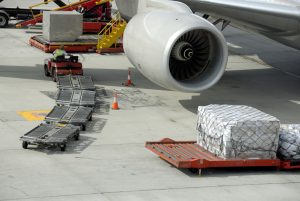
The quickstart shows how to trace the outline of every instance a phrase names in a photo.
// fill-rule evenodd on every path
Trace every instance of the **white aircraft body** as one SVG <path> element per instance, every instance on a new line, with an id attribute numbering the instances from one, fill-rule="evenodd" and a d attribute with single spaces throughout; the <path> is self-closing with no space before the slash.
<path id="1" fill-rule="evenodd" d="M 183 0 L 179 1 L 163 0 L 116 0 L 117 6 L 122 16 L 129 22 L 124 33 L 124 49 L 127 56 L 133 65 L 146 77 L 155 83 L 168 89 L 189 92 L 199 92 L 213 86 L 222 76 L 226 67 L 228 56 L 227 45 L 222 33 L 214 25 L 220 22 L 223 23 L 222 29 L 230 23 L 239 28 L 249 30 L 265 36 L 293 48 L 300 49 L 300 0 Z M 213 24 L 206 19 L 211 15 L 218 20 Z M 204 14 L 202 17 L 193 13 L 200 12 Z"/>

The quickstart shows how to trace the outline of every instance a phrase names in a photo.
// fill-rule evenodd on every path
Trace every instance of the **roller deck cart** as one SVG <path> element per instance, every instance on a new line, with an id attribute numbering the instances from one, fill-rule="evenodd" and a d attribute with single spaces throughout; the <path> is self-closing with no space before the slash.
<path id="1" fill-rule="evenodd" d="M 85 90 L 90 90 L 95 91 L 96 89 L 92 80 L 91 76 L 72 76 L 69 75 L 65 76 L 59 76 L 58 79 L 58 85 L 57 85 L 59 89 L 68 89 Z"/>
<path id="2" fill-rule="evenodd" d="M 45 124 L 40 124 L 40 125 L 36 127 L 30 131 L 20 138 L 22 142 L 22 148 L 27 149 L 29 144 L 30 145 L 34 145 L 51 146 L 56 146 L 60 147 L 61 151 L 65 151 L 67 141 L 74 137 L 75 140 L 79 140 L 80 130 L 79 132 L 79 127 L 71 125 L 63 125 L 55 124 L 57 125 Z"/>
<path id="3" fill-rule="evenodd" d="M 146 142 L 146 148 L 150 150 L 164 160 L 168 162 L 177 168 L 190 169 L 192 172 L 197 173 L 195 172 L 201 173 L 201 169 L 212 168 L 240 167 L 274 167 L 278 169 L 300 169 L 300 161 L 282 161 L 279 159 L 224 159 L 216 156 L 212 153 L 206 150 L 194 141 L 176 141 L 166 138 L 160 141 L 150 142 Z"/>
<path id="4" fill-rule="evenodd" d="M 33 36 L 29 39 L 29 43 L 30 45 L 39 49 L 47 53 L 52 53 L 62 45 L 64 45 L 64 49 L 68 52 L 96 52 L 96 48 L 98 39 L 94 37 L 85 36 L 81 37 L 77 40 L 74 42 L 51 42 L 44 39 L 41 35 L 36 35 L 38 36 Z"/>
<path id="5" fill-rule="evenodd" d="M 61 123 L 66 124 L 70 124 L 81 127 L 81 130 L 85 130 L 87 122 L 92 120 L 92 108 L 86 107 L 82 107 L 70 106 L 72 107 L 64 106 L 55 106 L 51 111 L 45 118 L 45 122 L 50 124 Z"/>
<path id="6" fill-rule="evenodd" d="M 79 106 L 94 107 L 95 105 L 95 99 L 96 93 L 95 91 L 81 90 L 64 90 L 60 89 L 58 92 L 56 102 L 58 106 Z"/>

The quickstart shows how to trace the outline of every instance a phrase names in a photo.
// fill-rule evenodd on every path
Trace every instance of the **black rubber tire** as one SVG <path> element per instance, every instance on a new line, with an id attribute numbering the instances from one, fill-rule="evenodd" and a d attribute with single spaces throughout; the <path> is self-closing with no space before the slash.
<path id="1" fill-rule="evenodd" d="M 44 73 L 47 78 L 48 76 L 49 78 L 50 74 L 48 70 L 48 67 L 45 63 L 44 68 Z"/>
<path id="2" fill-rule="evenodd" d="M 92 114 L 89 119 L 88 120 L 88 121 L 92 121 L 93 119 Z"/>
<path id="3" fill-rule="evenodd" d="M 64 152 L 66 148 L 66 144 L 62 144 L 60 145 L 60 149 L 63 153 Z"/>
<path id="4" fill-rule="evenodd" d="M 199 174 L 200 169 L 194 168 L 190 168 L 189 171 L 194 174 Z"/>
<path id="5" fill-rule="evenodd" d="M 52 69 L 51 77 L 52 75 L 52 79 L 55 83 L 57 80 L 57 76 L 54 66 Z"/>
<path id="6" fill-rule="evenodd" d="M 5 13 L 0 12 L 0 28 L 2 28 L 7 27 L 9 20 L 8 14 L 7 16 Z"/>
<path id="7" fill-rule="evenodd" d="M 80 137 L 80 134 L 79 133 L 74 136 L 75 141 L 78 141 Z"/>
<path id="8" fill-rule="evenodd" d="M 82 124 L 81 126 L 81 130 L 84 131 L 86 131 L 86 125 Z"/>
<path id="9" fill-rule="evenodd" d="M 27 149 L 28 147 L 28 142 L 24 141 L 23 140 L 22 145 L 23 149 Z"/>

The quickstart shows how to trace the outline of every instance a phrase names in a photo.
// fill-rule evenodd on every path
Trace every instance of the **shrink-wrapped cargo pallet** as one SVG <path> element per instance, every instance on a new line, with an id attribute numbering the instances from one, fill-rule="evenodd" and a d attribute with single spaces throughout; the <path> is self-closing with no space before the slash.
<path id="1" fill-rule="evenodd" d="M 300 124 L 283 124 L 280 129 L 279 136 L 279 143 L 278 154 L 280 158 L 288 160 L 293 159 L 300 159 Z"/>
<path id="2" fill-rule="evenodd" d="M 228 159 L 228 158 L 257 159 L 271 159 L 276 158 L 276 154 L 278 146 L 280 122 L 277 118 L 251 107 L 239 105 L 210 105 L 206 106 L 198 106 L 198 116 L 197 131 L 198 129 L 197 143 L 204 148 L 220 157 Z"/>

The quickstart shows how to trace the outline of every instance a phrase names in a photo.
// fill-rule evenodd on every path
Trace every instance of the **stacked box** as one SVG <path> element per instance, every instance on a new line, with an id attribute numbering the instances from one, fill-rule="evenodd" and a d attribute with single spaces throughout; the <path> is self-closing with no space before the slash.
<path id="1" fill-rule="evenodd" d="M 276 158 L 276 154 L 278 146 L 280 122 L 277 118 L 251 107 L 239 105 L 210 105 L 206 106 L 198 106 L 198 116 L 197 131 L 198 129 L 197 143 L 204 148 L 220 157 L 228 159 L 230 158 L 253 159 L 271 159 Z"/>
<path id="2" fill-rule="evenodd" d="M 82 35 L 83 25 L 83 15 L 75 11 L 44 11 L 43 14 L 43 38 L 50 42 L 73 42 L 77 39 Z"/>
<path id="3" fill-rule="evenodd" d="M 282 124 L 279 133 L 279 141 L 278 156 L 283 159 L 288 160 L 296 159 L 300 159 L 300 124 Z"/>

